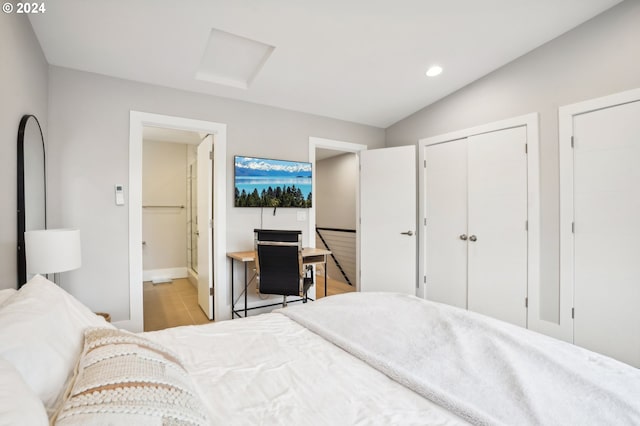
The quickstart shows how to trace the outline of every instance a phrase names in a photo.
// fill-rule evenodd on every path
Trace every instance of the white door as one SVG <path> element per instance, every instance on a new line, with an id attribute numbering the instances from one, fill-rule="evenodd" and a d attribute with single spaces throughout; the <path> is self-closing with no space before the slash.
<path id="1" fill-rule="evenodd" d="M 527 180 L 526 127 L 522 126 L 468 137 L 468 309 L 521 326 L 526 327 L 527 310 L 526 306 L 527 288 Z"/>
<path id="2" fill-rule="evenodd" d="M 400 147 L 362 151 L 360 155 L 361 170 L 360 174 L 361 252 L 361 270 L 360 291 L 388 291 L 416 295 L 416 193 L 415 146 Z"/>
<path id="3" fill-rule="evenodd" d="M 467 179 L 467 138 L 425 147 L 425 212 L 425 254 L 426 290 L 425 297 L 430 300 L 460 307 L 467 308 Z"/>
<path id="4" fill-rule="evenodd" d="M 197 176 L 198 193 L 197 200 L 198 224 L 198 302 L 201 308 L 210 320 L 214 319 L 213 305 L 214 267 L 213 260 L 214 256 L 212 243 L 213 239 L 213 155 L 213 135 L 207 135 L 197 148 Z"/>
<path id="5" fill-rule="evenodd" d="M 633 102 L 575 116 L 573 120 L 574 138 L 574 294 L 574 343 L 610 356 L 640 368 L 640 169 L 637 162 L 640 157 L 640 102 Z"/>

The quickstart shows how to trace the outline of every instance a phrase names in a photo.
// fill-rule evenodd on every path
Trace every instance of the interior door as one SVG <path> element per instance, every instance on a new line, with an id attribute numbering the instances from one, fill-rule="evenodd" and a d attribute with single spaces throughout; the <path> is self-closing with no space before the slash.
<path id="1" fill-rule="evenodd" d="M 426 298 L 433 301 L 445 303 L 467 309 L 467 243 L 468 239 L 467 220 L 467 139 L 465 138 L 425 147 L 425 215 L 426 219 L 425 230 Z"/>
<path id="2" fill-rule="evenodd" d="M 468 142 L 468 309 L 521 326 L 526 327 L 527 310 L 526 306 L 527 288 L 527 182 L 526 126 L 470 136 Z"/>
<path id="3" fill-rule="evenodd" d="M 207 135 L 197 148 L 197 218 L 198 240 L 198 304 L 210 320 L 214 319 L 213 305 L 214 267 L 213 260 L 214 256 L 213 247 L 213 135 Z"/>
<path id="4" fill-rule="evenodd" d="M 640 270 L 640 188 L 640 169 L 637 164 L 640 153 L 640 101 L 578 115 L 574 117 L 574 271 L 574 344 L 611 356 L 640 368 Z"/>
<path id="5" fill-rule="evenodd" d="M 361 221 L 360 230 L 361 270 L 360 291 L 387 291 L 416 295 L 416 193 L 415 146 L 400 147 L 362 151 L 360 155 L 360 205 Z"/>

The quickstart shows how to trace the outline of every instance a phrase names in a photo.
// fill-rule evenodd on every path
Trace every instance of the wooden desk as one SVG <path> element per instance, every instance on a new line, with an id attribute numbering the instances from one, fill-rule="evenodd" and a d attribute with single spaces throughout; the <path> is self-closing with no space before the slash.
<path id="1" fill-rule="evenodd" d="M 244 317 L 247 317 L 247 311 L 254 308 L 248 308 L 247 294 L 248 276 L 247 267 L 248 263 L 254 262 L 256 257 L 255 250 L 250 251 L 234 252 L 228 252 L 227 257 L 231 259 L 231 285 L 232 307 L 232 320 L 236 314 L 238 317 L 242 317 L 235 309 L 234 280 L 234 269 L 233 261 L 240 262 L 244 265 Z M 302 248 L 303 266 L 310 265 L 316 265 L 320 264 L 324 265 L 324 278 L 325 296 L 327 291 L 327 262 L 328 256 L 332 253 L 329 250 L 316 248 Z M 278 305 L 280 303 L 261 306 L 259 308 Z"/>

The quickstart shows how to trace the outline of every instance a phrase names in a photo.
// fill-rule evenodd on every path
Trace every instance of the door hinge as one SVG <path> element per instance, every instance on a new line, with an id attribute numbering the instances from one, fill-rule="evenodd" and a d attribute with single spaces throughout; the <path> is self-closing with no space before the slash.
<path id="1" fill-rule="evenodd" d="M 428 225 L 427 224 L 427 220 L 428 219 L 424 218 L 424 226 Z"/>
<path id="2" fill-rule="evenodd" d="M 571 148 L 574 148 L 575 143 L 574 136 L 571 136 Z"/>
<path id="3" fill-rule="evenodd" d="M 213 219 L 209 219 L 209 227 L 212 228 L 213 228 L 214 222 L 213 224 Z"/>
<path id="4" fill-rule="evenodd" d="M 575 222 L 572 222 L 572 226 L 571 227 L 572 233 L 576 234 L 575 233 Z"/>
<path id="5" fill-rule="evenodd" d="M 525 223 L 525 231 L 528 231 L 528 220 L 526 220 Z"/>
<path id="6" fill-rule="evenodd" d="M 210 296 L 213 296 L 214 295 L 214 291 L 213 287 L 211 287 L 209 292 Z"/>
<path id="7" fill-rule="evenodd" d="M 528 145 L 529 144 L 525 143 L 525 154 L 528 154 Z"/>
<path id="8" fill-rule="evenodd" d="M 424 161 L 423 167 L 424 166 L 425 169 L 426 167 L 426 158 Z"/>
<path id="9" fill-rule="evenodd" d="M 423 279 L 423 283 L 426 284 L 426 275 L 424 275 Z"/>
<path id="10" fill-rule="evenodd" d="M 571 318 L 574 319 L 575 317 L 575 308 L 572 308 L 571 311 Z"/>
<path id="11" fill-rule="evenodd" d="M 209 157 L 211 161 L 212 160 L 214 159 L 213 152 L 214 151 L 210 151 L 209 153 Z"/>
<path id="12" fill-rule="evenodd" d="M 525 308 L 528 308 L 528 297 L 525 297 Z"/>

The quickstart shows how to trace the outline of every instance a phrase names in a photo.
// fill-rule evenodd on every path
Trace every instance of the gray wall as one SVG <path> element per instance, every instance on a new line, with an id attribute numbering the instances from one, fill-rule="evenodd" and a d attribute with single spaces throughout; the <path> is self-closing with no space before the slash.
<path id="1" fill-rule="evenodd" d="M 0 195 L 0 288 L 15 288 L 17 284 L 16 251 L 17 242 L 16 227 L 17 196 L 16 192 L 17 180 L 16 158 L 17 154 L 17 135 L 20 119 L 25 114 L 32 114 L 38 117 L 47 142 L 47 117 L 48 65 L 26 15 L 0 13 L 0 50 L 2 58 L 0 69 L 0 156 L 2 163 L 0 170 L 0 181 L 3 185 Z"/>
<path id="2" fill-rule="evenodd" d="M 55 225 L 81 228 L 83 264 L 81 269 L 64 274 L 63 286 L 94 310 L 110 312 L 114 321 L 129 319 L 129 301 L 128 206 L 114 206 L 113 184 L 123 184 L 128 195 L 129 111 L 134 110 L 218 122 L 227 124 L 227 251 L 251 249 L 253 242 L 253 229 L 260 226 L 260 208 L 233 208 L 233 154 L 293 160 L 308 160 L 308 144 L 310 136 L 367 144 L 371 148 L 384 146 L 384 130 L 377 128 L 254 104 L 123 80 L 50 66 L 50 113 L 49 117 L 50 165 L 51 222 Z M 276 216 L 266 209 L 264 213 L 264 227 L 295 227 L 303 230 L 307 241 L 308 220 L 297 222 L 297 209 L 278 209 Z"/>
<path id="3" fill-rule="evenodd" d="M 359 177 L 357 157 L 352 153 L 347 153 L 316 162 L 316 226 L 321 227 L 356 229 L 356 187 Z"/>
<path id="4" fill-rule="evenodd" d="M 541 284 L 542 318 L 549 320 L 557 319 L 559 280 L 559 218 L 558 106 L 569 104 L 634 88 L 640 87 L 640 1 L 628 0 L 599 16 L 432 105 L 387 128 L 386 142 L 389 147 L 416 143 L 418 139 L 445 133 L 532 112 L 540 112 L 541 202 Z"/>
<path id="5" fill-rule="evenodd" d="M 187 206 L 187 144 L 156 141 L 152 140 L 143 140 L 142 191 L 142 205 L 155 206 Z M 145 243 L 143 250 L 143 270 L 151 272 L 158 269 L 179 268 L 185 268 L 186 274 L 187 260 L 187 209 L 171 208 L 143 208 L 142 215 L 142 239 Z"/>

